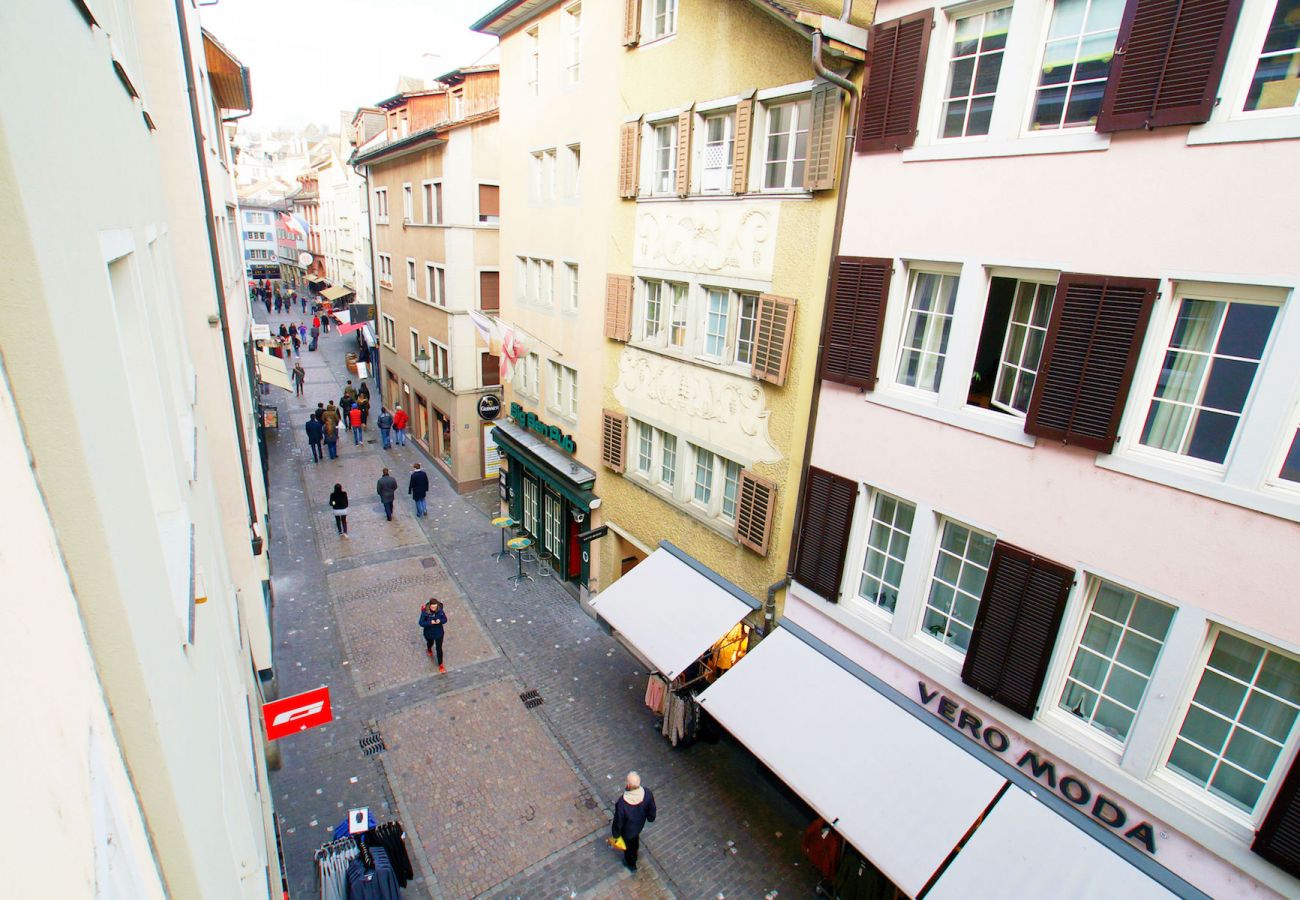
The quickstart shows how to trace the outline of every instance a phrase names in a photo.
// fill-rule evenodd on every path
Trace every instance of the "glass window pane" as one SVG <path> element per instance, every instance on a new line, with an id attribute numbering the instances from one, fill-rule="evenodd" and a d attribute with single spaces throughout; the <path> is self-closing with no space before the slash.
<path id="1" fill-rule="evenodd" d="M 1218 636 L 1208 663 L 1210 667 L 1239 679 L 1250 682 L 1264 654 L 1264 650 L 1234 635 L 1223 633 Z"/>
<path id="2" fill-rule="evenodd" d="M 1244 303 L 1232 303 L 1228 309 L 1216 349 L 1219 354 L 1257 360 L 1262 356 L 1278 312 L 1278 307 L 1268 305 Z"/>
<path id="3" fill-rule="evenodd" d="M 1230 722 L 1196 706 L 1191 706 L 1180 730 L 1180 736 L 1213 753 L 1219 753 L 1225 744 L 1231 728 Z"/>
<path id="4" fill-rule="evenodd" d="M 1297 712 L 1295 707 L 1260 693 L 1252 693 L 1243 710 L 1240 720 L 1246 726 L 1280 743 L 1285 743 L 1296 720 Z"/>
<path id="5" fill-rule="evenodd" d="M 1108 696 L 1127 707 L 1136 709 L 1140 702 L 1147 683 L 1147 679 L 1124 668 L 1116 666 L 1112 669 L 1103 691 Z"/>
<path id="6" fill-rule="evenodd" d="M 1258 676 L 1257 687 L 1293 704 L 1300 705 L 1300 663 L 1293 659 L 1271 651 L 1267 656 Z"/>
<path id="7" fill-rule="evenodd" d="M 1245 697 L 1248 686 L 1207 669 L 1194 696 L 1195 702 L 1231 719 L 1235 718 Z"/>
<path id="8" fill-rule="evenodd" d="M 1080 648 L 1070 672 L 1070 677 L 1098 690 L 1103 686 L 1109 663 L 1105 657 L 1089 651 L 1084 648 Z"/>
<path id="9" fill-rule="evenodd" d="M 1233 766 L 1223 763 L 1216 771 L 1211 784 L 1212 792 L 1220 795 L 1249 811 L 1257 801 L 1264 783 Z"/>
<path id="10" fill-rule="evenodd" d="M 1215 762 L 1214 757 L 1184 741 L 1177 739 L 1168 762 L 1168 766 L 1203 785 L 1207 784 L 1213 770 Z"/>
<path id="11" fill-rule="evenodd" d="M 1104 732 L 1121 741 L 1125 741 L 1135 715 L 1133 712 L 1103 698 L 1095 710 L 1094 724 Z"/>
<path id="12" fill-rule="evenodd" d="M 1152 640 L 1134 632 L 1130 631 L 1124 637 L 1118 651 L 1117 661 L 1141 674 L 1149 676 L 1154 669 L 1155 663 L 1161 646 L 1159 642 Z"/>

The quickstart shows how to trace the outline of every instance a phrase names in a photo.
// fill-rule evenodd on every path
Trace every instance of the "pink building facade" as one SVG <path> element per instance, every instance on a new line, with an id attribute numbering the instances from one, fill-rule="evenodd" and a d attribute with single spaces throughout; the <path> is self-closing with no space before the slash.
<path id="1" fill-rule="evenodd" d="M 794 577 L 783 616 L 957 730 L 989 758 L 1053 760 L 1055 773 L 1018 768 L 1071 803 L 1084 832 L 1120 819 L 1093 799 L 1103 796 L 1151 832 L 1118 833 L 1141 869 L 1164 870 L 1211 896 L 1300 896 L 1300 618 L 1295 611 L 1300 568 L 1300 273 L 1295 176 L 1300 160 L 1300 3 L 1288 0 L 1160 5 L 1143 0 L 999 0 L 934 8 L 913 0 L 881 0 L 827 317 L 812 457 L 802 499 Z M 1008 740 L 988 743 L 981 730 L 993 726 Z"/>

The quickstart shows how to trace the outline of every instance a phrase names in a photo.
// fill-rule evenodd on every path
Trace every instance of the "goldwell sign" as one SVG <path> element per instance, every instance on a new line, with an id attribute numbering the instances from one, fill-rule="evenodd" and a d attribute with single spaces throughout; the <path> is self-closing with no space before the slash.
<path id="1" fill-rule="evenodd" d="M 296 733 L 333 721 L 328 687 L 323 687 L 264 704 L 263 709 L 267 740 L 276 740 L 287 735 Z"/>

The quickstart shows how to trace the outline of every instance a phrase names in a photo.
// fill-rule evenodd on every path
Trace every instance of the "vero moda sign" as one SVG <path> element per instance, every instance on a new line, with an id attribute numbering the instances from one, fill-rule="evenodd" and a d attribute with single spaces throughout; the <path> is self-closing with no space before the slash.
<path id="1" fill-rule="evenodd" d="M 263 711 L 267 740 L 274 740 L 333 721 L 328 687 L 323 687 L 264 704 Z"/>

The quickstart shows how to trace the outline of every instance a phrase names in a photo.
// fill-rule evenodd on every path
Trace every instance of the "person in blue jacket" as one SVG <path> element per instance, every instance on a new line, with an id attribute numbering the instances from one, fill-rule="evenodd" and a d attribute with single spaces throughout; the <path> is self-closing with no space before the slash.
<path id="1" fill-rule="evenodd" d="M 444 626 L 448 623 L 448 618 L 441 602 L 432 597 L 422 608 L 418 624 L 422 629 L 426 644 L 427 655 L 434 656 L 434 650 L 436 646 L 436 657 L 439 673 L 445 673 L 443 647 L 444 633 Z"/>
<path id="2" fill-rule="evenodd" d="M 646 823 L 655 821 L 657 814 L 656 804 L 652 792 L 648 789 L 641 786 L 640 776 L 635 772 L 629 772 L 626 778 L 624 794 L 616 801 L 611 830 L 613 838 L 623 838 L 626 846 L 624 853 L 624 866 L 632 872 L 636 872 L 639 847 L 639 837 Z"/>

